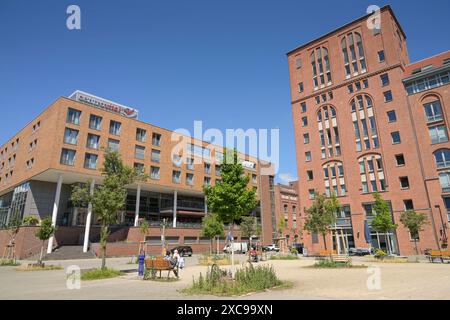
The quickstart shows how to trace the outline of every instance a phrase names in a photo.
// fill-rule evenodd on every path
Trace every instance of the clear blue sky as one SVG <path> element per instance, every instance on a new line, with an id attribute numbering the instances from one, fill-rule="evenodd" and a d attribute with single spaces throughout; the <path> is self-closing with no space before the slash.
<path id="1" fill-rule="evenodd" d="M 371 4 L 384 5 L 390 2 L 408 37 L 409 53 L 413 61 L 450 49 L 448 19 L 450 1 L 376 1 L 354 0 L 337 1 L 261 0 L 126 1 L 62 0 L 44 1 L 0 0 L 0 143 L 4 142 L 59 96 L 67 96 L 77 88 L 140 109 L 140 119 L 169 129 L 184 128 L 192 130 L 194 120 L 203 120 L 205 128 L 280 128 L 280 172 L 297 176 L 289 90 L 289 81 L 286 54 L 289 50 L 365 14 L 366 7 Z M 69 31 L 66 27 L 66 7 L 72 3 L 81 6 L 81 31 Z"/>

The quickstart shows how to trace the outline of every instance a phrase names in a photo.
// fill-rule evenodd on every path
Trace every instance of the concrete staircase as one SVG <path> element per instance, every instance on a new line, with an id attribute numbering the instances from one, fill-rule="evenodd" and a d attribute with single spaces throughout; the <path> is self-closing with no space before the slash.
<path id="1" fill-rule="evenodd" d="M 85 259 L 89 259 L 96 258 L 95 254 L 90 250 L 84 254 L 83 250 L 83 246 L 79 245 L 65 245 L 55 249 L 52 253 L 44 255 L 44 260 L 64 260 Z"/>

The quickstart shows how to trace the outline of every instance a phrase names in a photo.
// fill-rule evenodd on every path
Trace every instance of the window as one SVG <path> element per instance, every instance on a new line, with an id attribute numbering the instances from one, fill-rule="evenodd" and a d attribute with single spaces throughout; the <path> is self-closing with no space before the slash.
<path id="1" fill-rule="evenodd" d="M 424 108 L 428 123 L 429 122 L 438 121 L 443 119 L 442 110 L 441 105 L 439 101 L 435 101 L 430 103 L 424 104 Z"/>
<path id="2" fill-rule="evenodd" d="M 301 68 L 302 62 L 301 64 L 301 59 L 299 56 L 298 59 L 297 57 L 295 61 L 296 67 L 297 69 Z"/>
<path id="3" fill-rule="evenodd" d="M 210 186 L 211 184 L 211 178 L 209 177 L 204 177 L 204 186 Z"/>
<path id="4" fill-rule="evenodd" d="M 450 82 L 450 75 L 449 70 L 441 73 L 428 76 L 415 81 L 410 82 L 404 85 L 408 94 L 409 95 L 445 85 Z M 418 69 L 418 72 L 421 72 L 421 69 Z M 413 73 L 414 75 L 414 70 Z"/>
<path id="5" fill-rule="evenodd" d="M 109 149 L 114 152 L 118 152 L 119 151 L 119 147 L 120 141 L 113 139 L 108 139 L 108 149 Z"/>
<path id="6" fill-rule="evenodd" d="M 307 107 L 306 102 L 302 102 L 301 105 L 301 113 L 305 113 L 307 111 Z"/>
<path id="7" fill-rule="evenodd" d="M 89 128 L 91 129 L 100 131 L 101 130 L 102 118 L 102 117 L 90 114 Z"/>
<path id="8" fill-rule="evenodd" d="M 356 91 L 360 91 L 361 89 L 361 83 L 360 82 L 356 82 L 355 85 L 355 87 Z"/>
<path id="9" fill-rule="evenodd" d="M 194 170 L 194 159 L 192 158 L 188 158 L 186 159 L 187 161 L 186 166 L 188 170 Z"/>
<path id="10" fill-rule="evenodd" d="M 382 51 L 378 51 L 378 58 L 379 62 L 384 62 L 385 60 L 385 55 L 384 50 L 380 50 Z"/>
<path id="11" fill-rule="evenodd" d="M 388 91 L 387 91 L 383 93 L 385 102 L 389 102 L 393 100 L 392 92 L 390 90 Z"/>
<path id="12" fill-rule="evenodd" d="M 145 129 L 137 128 L 136 131 L 136 140 L 141 142 L 145 142 L 146 140 L 147 131 Z"/>
<path id="13" fill-rule="evenodd" d="M 99 149 L 99 144 L 100 136 L 92 134 L 88 134 L 87 141 L 87 148 L 94 149 Z"/>
<path id="14" fill-rule="evenodd" d="M 178 184 L 181 182 L 181 171 L 173 171 L 172 174 L 172 182 Z"/>
<path id="15" fill-rule="evenodd" d="M 81 111 L 75 109 L 69 108 L 67 114 L 66 122 L 69 123 L 77 125 L 81 124 L 80 123 Z"/>
<path id="16" fill-rule="evenodd" d="M 181 166 L 182 162 L 182 157 L 180 155 L 174 154 L 172 156 L 172 162 L 174 166 L 179 167 Z"/>
<path id="17" fill-rule="evenodd" d="M 312 170 L 308 170 L 307 172 L 307 176 L 308 180 L 313 180 L 313 171 Z"/>
<path id="18" fill-rule="evenodd" d="M 155 133 L 153 133 L 152 136 L 152 145 L 155 146 L 160 146 L 161 142 L 161 134 Z"/>
<path id="19" fill-rule="evenodd" d="M 330 63 L 328 53 L 328 49 L 324 47 L 319 47 L 311 51 L 310 59 L 312 68 L 313 76 L 313 82 L 314 88 L 316 91 L 319 87 L 323 87 L 327 85 L 331 85 L 332 80 L 331 78 Z"/>
<path id="20" fill-rule="evenodd" d="M 309 189 L 308 191 L 309 195 L 309 199 L 311 200 L 315 199 L 315 190 L 313 189 Z"/>
<path id="21" fill-rule="evenodd" d="M 341 46 L 343 54 L 345 71 L 346 79 L 354 75 L 358 75 L 360 71 L 362 73 L 366 72 L 366 64 L 364 51 L 362 43 L 362 39 L 360 34 L 356 32 L 351 32 L 341 39 Z"/>
<path id="22" fill-rule="evenodd" d="M 194 183 L 194 175 L 191 173 L 186 173 L 186 184 L 189 185 L 193 185 Z"/>
<path id="23" fill-rule="evenodd" d="M 135 148 L 135 158 L 137 159 L 141 159 L 142 161 L 145 157 L 145 147 L 136 145 Z"/>
<path id="24" fill-rule="evenodd" d="M 413 200 L 409 199 L 405 200 L 403 200 L 404 206 L 406 211 L 407 210 L 413 210 L 414 208 L 413 204 Z"/>
<path id="25" fill-rule="evenodd" d="M 86 153 L 85 157 L 84 166 L 85 168 L 90 169 L 96 169 L 97 165 L 98 156 L 95 154 Z"/>
<path id="26" fill-rule="evenodd" d="M 368 79 L 364 79 L 363 82 L 363 88 L 368 88 L 369 86 Z"/>
<path id="27" fill-rule="evenodd" d="M 362 191 L 363 193 L 367 193 L 369 192 L 368 185 L 366 181 L 362 182 Z"/>
<path id="28" fill-rule="evenodd" d="M 349 94 L 353 93 L 353 86 L 351 83 L 349 86 L 348 84 L 347 90 L 348 88 L 348 92 Z"/>
<path id="29" fill-rule="evenodd" d="M 299 94 L 300 92 L 301 94 L 304 90 L 303 82 L 299 82 L 298 85 Z"/>
<path id="30" fill-rule="evenodd" d="M 395 144 L 399 144 L 401 141 L 400 134 L 397 130 L 396 132 L 392 132 L 391 135 L 392 143 Z"/>
<path id="31" fill-rule="evenodd" d="M 390 123 L 395 122 L 397 121 L 396 114 L 395 110 L 392 110 L 387 112 L 388 122 Z"/>
<path id="32" fill-rule="evenodd" d="M 303 117 L 302 120 L 302 127 L 306 127 L 308 124 L 307 117 Z"/>
<path id="33" fill-rule="evenodd" d="M 306 162 L 307 161 L 311 161 L 311 151 L 310 153 L 309 151 L 305 153 Z"/>
<path id="34" fill-rule="evenodd" d="M 66 149 L 62 149 L 61 157 L 60 162 L 61 164 L 73 166 L 74 165 L 76 152 L 75 150 Z"/>
<path id="35" fill-rule="evenodd" d="M 442 192 L 446 193 L 450 192 L 450 172 L 444 172 L 439 174 L 439 179 L 442 191 Z"/>
<path id="36" fill-rule="evenodd" d="M 69 144 L 76 145 L 79 131 L 74 129 L 66 128 L 65 130 L 64 139 L 64 143 Z"/>
<path id="37" fill-rule="evenodd" d="M 436 165 L 438 169 L 450 167 L 450 150 L 448 149 L 441 149 L 434 152 L 434 154 Z"/>
<path id="38" fill-rule="evenodd" d="M 383 87 L 389 85 L 389 83 L 390 83 L 388 74 L 387 73 L 385 74 L 380 75 L 381 84 Z"/>
<path id="39" fill-rule="evenodd" d="M 316 102 L 316 104 L 320 104 L 320 96 L 316 96 L 315 98 Z"/>
<path id="40" fill-rule="evenodd" d="M 134 163 L 134 168 L 137 173 L 142 174 L 145 172 L 144 164 L 140 163 Z"/>
<path id="41" fill-rule="evenodd" d="M 257 183 L 257 175 L 256 174 L 252 174 L 252 183 Z"/>
<path id="42" fill-rule="evenodd" d="M 221 177 L 221 166 L 219 165 L 215 165 L 215 175 L 219 177 L 220 175 Z"/>
<path id="43" fill-rule="evenodd" d="M 409 187 L 409 181 L 408 177 L 404 176 L 406 177 L 401 177 L 399 178 L 400 180 L 401 189 L 408 189 Z"/>
<path id="44" fill-rule="evenodd" d="M 304 144 L 309 144 L 309 140 L 310 142 L 309 138 L 309 134 L 307 133 L 305 134 L 303 134 L 303 138 Z"/>
<path id="45" fill-rule="evenodd" d="M 115 135 L 120 135 L 121 129 L 121 123 L 116 121 L 111 120 L 110 123 L 109 133 Z"/>
<path id="46" fill-rule="evenodd" d="M 448 140 L 448 138 L 445 125 L 441 125 L 437 126 L 434 126 L 429 128 L 429 133 L 432 145 L 433 144 L 449 141 Z"/>
<path id="47" fill-rule="evenodd" d="M 395 155 L 395 157 L 397 166 L 403 166 L 405 165 L 405 161 L 404 156 L 403 154 L 399 154 Z"/>
<path id="48" fill-rule="evenodd" d="M 156 162 L 159 163 L 160 161 L 160 150 L 152 149 L 151 152 L 151 160 L 152 162 Z"/>
<path id="49" fill-rule="evenodd" d="M 150 174 L 151 179 L 157 180 L 160 179 L 160 168 L 155 166 L 151 166 L 150 170 L 151 174 L 151 176 Z"/>

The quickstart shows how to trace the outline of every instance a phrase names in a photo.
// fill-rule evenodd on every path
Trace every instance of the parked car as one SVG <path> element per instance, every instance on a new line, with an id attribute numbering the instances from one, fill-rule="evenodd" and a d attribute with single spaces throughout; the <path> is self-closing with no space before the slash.
<path id="1" fill-rule="evenodd" d="M 349 255 L 362 256 L 373 254 L 373 248 L 350 248 L 349 251 Z"/>
<path id="2" fill-rule="evenodd" d="M 245 254 L 248 250 L 248 244 L 245 242 L 233 242 L 233 246 L 235 254 L 236 253 L 241 253 Z M 231 253 L 231 244 L 227 244 L 223 249 L 224 252 L 227 253 Z"/>
<path id="3" fill-rule="evenodd" d="M 173 255 L 174 250 L 178 250 L 179 255 L 183 257 L 183 256 L 187 256 L 191 257 L 193 253 L 192 247 L 188 246 L 177 246 L 170 250 Z"/>
<path id="4" fill-rule="evenodd" d="M 295 243 L 290 246 L 290 250 L 292 253 L 293 249 L 297 250 L 298 255 L 299 254 L 303 254 L 303 245 L 298 243 Z"/>
<path id="5" fill-rule="evenodd" d="M 263 251 L 272 251 L 279 252 L 280 250 L 280 249 L 277 245 L 273 244 L 266 246 L 264 246 L 262 247 Z"/>

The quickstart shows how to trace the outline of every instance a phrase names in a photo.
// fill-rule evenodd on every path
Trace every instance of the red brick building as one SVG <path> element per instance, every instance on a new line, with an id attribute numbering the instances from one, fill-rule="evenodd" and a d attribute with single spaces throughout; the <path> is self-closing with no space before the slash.
<path id="1" fill-rule="evenodd" d="M 429 224 L 419 234 L 418 244 L 420 252 L 427 248 L 437 248 L 445 246 L 448 221 L 447 208 L 450 208 L 450 199 L 445 196 L 450 190 L 450 173 L 448 173 L 448 140 L 449 68 L 449 52 L 412 64 L 409 60 L 405 34 L 390 7 L 385 5 L 380 12 L 380 28 L 369 28 L 367 22 L 372 16 L 366 15 L 319 38 L 298 47 L 287 54 L 289 66 L 293 120 L 295 131 L 296 154 L 300 187 L 299 194 L 301 220 L 305 219 L 304 209 L 313 203 L 316 191 L 330 195 L 334 192 L 343 206 L 342 212 L 338 213 L 336 225 L 331 227 L 331 234 L 327 237 L 328 249 L 332 246 L 336 249 L 370 247 L 386 249 L 390 247 L 395 254 L 409 255 L 415 253 L 413 240 L 400 221 L 400 214 L 409 208 L 428 215 Z M 370 221 L 373 217 L 374 192 L 379 192 L 390 204 L 393 220 L 399 227 L 389 234 L 381 234 L 370 229 Z M 324 248 L 322 236 L 304 233 L 304 242 L 310 253 Z"/>
<path id="2" fill-rule="evenodd" d="M 273 238 L 282 238 L 288 246 L 294 243 L 301 243 L 301 228 L 299 216 L 298 186 L 298 181 L 292 181 L 288 185 L 278 184 L 275 187 L 276 222 L 276 232 Z M 279 221 L 284 220 L 284 226 L 282 229 Z"/>

